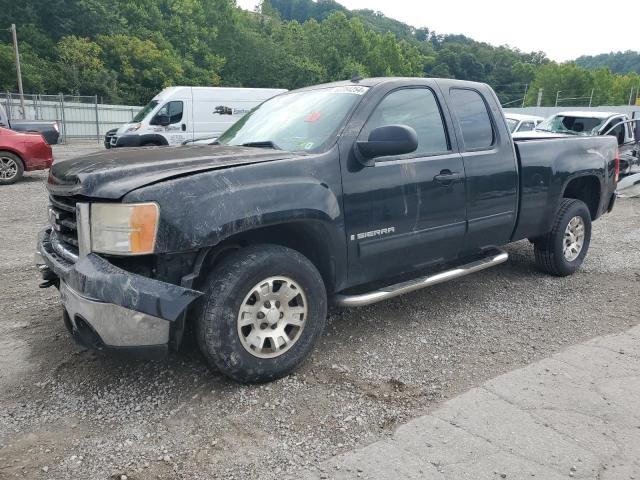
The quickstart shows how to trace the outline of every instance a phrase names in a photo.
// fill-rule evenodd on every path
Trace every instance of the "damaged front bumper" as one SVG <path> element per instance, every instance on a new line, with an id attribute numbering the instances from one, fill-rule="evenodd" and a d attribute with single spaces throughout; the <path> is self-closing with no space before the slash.
<path id="1" fill-rule="evenodd" d="M 201 296 L 200 292 L 128 272 L 112 264 L 102 257 L 91 253 L 73 262 L 59 254 L 52 244 L 51 230 L 47 229 L 39 233 L 35 262 L 47 286 L 54 284 L 59 288 L 64 309 L 65 323 L 76 341 L 84 346 L 101 351 L 115 351 L 147 357 L 158 357 L 167 353 L 172 330 L 191 303 Z"/>

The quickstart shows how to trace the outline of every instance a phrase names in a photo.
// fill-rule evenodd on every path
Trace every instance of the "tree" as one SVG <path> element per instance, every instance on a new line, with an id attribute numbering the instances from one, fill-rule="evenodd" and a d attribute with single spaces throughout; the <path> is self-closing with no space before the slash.
<path id="1" fill-rule="evenodd" d="M 102 52 L 100 46 L 86 38 L 80 38 L 74 35 L 70 35 L 60 39 L 56 47 L 60 67 L 67 73 L 62 90 L 74 95 L 89 94 L 98 94 L 110 96 L 109 87 L 104 81 L 110 75 L 105 69 L 104 64 L 100 58 Z"/>

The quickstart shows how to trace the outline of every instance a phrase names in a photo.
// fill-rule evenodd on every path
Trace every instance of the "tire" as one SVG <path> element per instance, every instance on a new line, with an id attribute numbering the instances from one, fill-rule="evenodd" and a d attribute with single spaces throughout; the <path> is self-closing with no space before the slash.
<path id="1" fill-rule="evenodd" d="M 557 276 L 567 276 L 573 274 L 581 265 L 587 253 L 590 244 L 591 230 L 591 217 L 589 209 L 584 202 L 574 199 L 563 199 L 555 217 L 552 229 L 549 233 L 535 239 L 534 247 L 536 264 L 544 272 Z M 582 242 L 578 242 L 580 235 L 580 226 L 582 226 Z M 573 228 L 568 228 L 571 221 Z M 571 236 L 567 231 L 572 230 Z"/>
<path id="2" fill-rule="evenodd" d="M 5 185 L 12 184 L 21 179 L 24 173 L 24 165 L 21 159 L 16 155 L 10 152 L 4 151 L 0 151 L 0 185 Z"/>
<path id="3" fill-rule="evenodd" d="M 277 245 L 257 245 L 237 250 L 227 256 L 207 277 L 203 289 L 205 296 L 198 309 L 196 321 L 196 336 L 200 349 L 210 365 L 234 380 L 244 383 L 259 383 L 271 381 L 289 374 L 305 360 L 324 329 L 327 312 L 327 297 L 323 279 L 313 264 L 297 251 Z M 270 285 L 270 293 L 265 293 L 264 284 Z M 249 325 L 241 327 L 241 320 Z M 284 300 L 295 293 L 291 300 Z M 296 325 L 288 324 L 294 321 Z"/>

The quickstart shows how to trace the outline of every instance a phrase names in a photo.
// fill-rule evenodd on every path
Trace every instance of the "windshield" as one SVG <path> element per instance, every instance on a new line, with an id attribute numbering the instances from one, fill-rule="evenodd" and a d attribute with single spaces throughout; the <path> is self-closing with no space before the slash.
<path id="1" fill-rule="evenodd" d="M 142 121 L 148 114 L 150 112 L 158 105 L 158 101 L 154 100 L 151 100 L 148 104 L 139 111 L 134 117 L 131 123 L 137 123 Z"/>
<path id="2" fill-rule="evenodd" d="M 509 129 L 510 132 L 513 133 L 519 122 L 516 120 L 508 118 L 506 118 L 507 125 Z"/>
<path id="3" fill-rule="evenodd" d="M 343 123 L 347 115 L 369 87 L 355 85 L 294 92 L 283 94 L 268 100 L 254 109 L 233 125 L 217 139 L 219 143 L 230 145 L 246 145 L 275 148 L 290 151 L 300 151 L 319 152 L 332 145 L 338 130 Z"/>
<path id="4" fill-rule="evenodd" d="M 547 119 L 538 125 L 537 130 L 548 131 L 548 132 L 572 134 L 577 135 L 595 135 L 606 119 L 587 117 L 557 115 Z"/>

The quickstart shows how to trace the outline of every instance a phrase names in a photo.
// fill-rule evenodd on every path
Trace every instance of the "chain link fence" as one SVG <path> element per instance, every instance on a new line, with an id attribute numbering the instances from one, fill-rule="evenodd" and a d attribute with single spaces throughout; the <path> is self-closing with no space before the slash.
<path id="1" fill-rule="evenodd" d="M 24 94 L 24 104 L 19 94 L 8 92 L 0 94 L 0 101 L 4 107 L 10 120 L 18 120 L 25 119 L 57 122 L 60 129 L 60 142 L 65 143 L 70 140 L 77 139 L 94 139 L 100 141 L 107 131 L 129 122 L 142 107 L 136 106 L 101 104 L 97 96 L 75 96 L 60 94 L 56 95 Z"/>
<path id="2" fill-rule="evenodd" d="M 640 85 L 631 87 L 628 91 L 616 92 L 605 90 L 599 90 L 595 88 L 584 90 L 569 89 L 561 90 L 545 90 L 541 88 L 534 91 L 530 90 L 530 84 L 508 84 L 506 85 L 491 85 L 504 108 L 544 107 L 548 106 L 563 107 L 593 107 L 609 105 L 630 106 L 640 106 Z"/>

